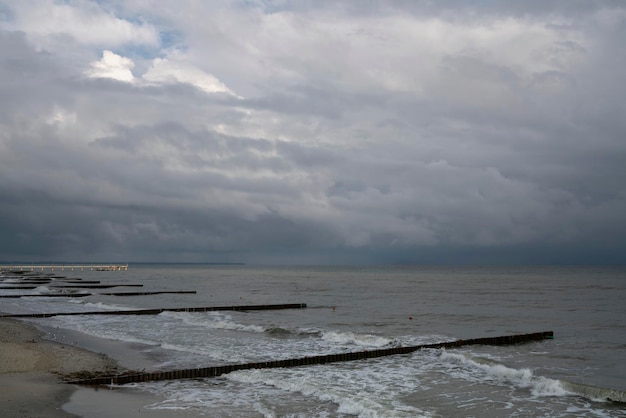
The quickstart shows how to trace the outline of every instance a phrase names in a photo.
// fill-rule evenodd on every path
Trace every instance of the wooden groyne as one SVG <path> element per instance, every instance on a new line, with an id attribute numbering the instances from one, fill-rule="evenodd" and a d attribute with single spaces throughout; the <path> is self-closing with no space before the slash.
<path id="1" fill-rule="evenodd" d="M 10 298 L 33 297 L 84 297 L 94 295 L 91 293 L 51 293 L 49 294 L 22 294 L 0 295 L 0 298 Z M 99 293 L 99 295 L 116 296 L 144 296 L 148 295 L 171 294 L 196 294 L 198 291 L 157 291 L 155 292 L 131 292 L 109 293 Z M 23 289 L 13 287 L 10 289 Z M 29 287 L 26 289 L 35 289 L 30 287 Z"/>
<path id="2" fill-rule="evenodd" d="M 52 313 L 9 314 L 1 314 L 0 318 L 44 318 L 56 316 L 94 315 L 157 315 L 163 312 L 199 312 L 222 311 L 251 311 L 270 310 L 293 309 L 302 309 L 308 306 L 304 303 L 297 303 L 295 304 L 254 305 L 229 306 L 205 307 L 169 308 L 126 310 L 96 311 L 74 312 Z"/>
<path id="3" fill-rule="evenodd" d="M 50 285 L 49 288 L 79 288 L 100 289 L 104 289 L 116 287 L 143 287 L 143 284 L 64 284 L 62 285 Z"/>
<path id="4" fill-rule="evenodd" d="M 196 294 L 198 291 L 153 291 L 151 292 L 125 292 L 103 293 L 99 293 L 100 295 L 115 296 L 144 296 L 149 295 L 172 294 Z"/>
<path id="5" fill-rule="evenodd" d="M 71 284 L 99 284 L 102 282 L 99 280 L 92 280 L 72 279 L 62 279 L 58 280 L 54 281 L 58 283 Z"/>
<path id="6" fill-rule="evenodd" d="M 92 295 L 91 293 L 56 293 L 52 294 L 30 294 L 8 295 L 0 295 L 0 298 L 11 298 L 34 297 L 40 297 L 44 298 L 57 297 L 73 297 L 71 298 L 80 297 L 84 297 Z"/>
<path id="7" fill-rule="evenodd" d="M 408 354 L 423 349 L 449 349 L 472 345 L 507 345 L 527 343 L 553 338 L 553 331 L 536 333 L 462 340 L 420 345 L 335 354 L 290 359 L 273 361 L 226 365 L 222 366 L 147 373 L 132 373 L 120 375 L 103 376 L 73 380 L 67 383 L 83 385 L 109 385 L 114 384 L 119 385 L 138 382 L 156 381 L 214 377 L 240 370 L 257 369 L 282 368 L 325 364 L 361 360 L 393 355 Z"/>
<path id="8" fill-rule="evenodd" d="M 29 286 L 17 285 L 15 286 L 0 286 L 0 289 L 5 290 L 30 290 L 35 289 L 38 287 L 36 286 Z"/>

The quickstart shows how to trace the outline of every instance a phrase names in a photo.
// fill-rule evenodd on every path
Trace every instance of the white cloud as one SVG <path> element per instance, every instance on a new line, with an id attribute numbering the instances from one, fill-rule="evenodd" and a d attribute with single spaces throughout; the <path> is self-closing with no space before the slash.
<path id="1" fill-rule="evenodd" d="M 158 58 L 154 59 L 149 69 L 141 76 L 135 77 L 132 71 L 136 64 L 130 58 L 124 57 L 108 50 L 104 50 L 100 60 L 92 62 L 89 69 L 85 71 L 85 75 L 92 78 L 108 78 L 139 85 L 168 85 L 181 83 L 191 85 L 207 93 L 225 93 L 236 96 L 229 88 L 214 76 L 204 71 L 187 61 L 178 54 L 174 54 L 171 58 Z"/>
<path id="2" fill-rule="evenodd" d="M 132 72 L 132 69 L 135 65 L 131 59 L 118 55 L 106 49 L 102 54 L 102 60 L 91 62 L 91 68 L 85 72 L 87 76 L 94 78 L 109 78 L 126 82 L 133 82 L 135 78 Z"/>
<path id="3" fill-rule="evenodd" d="M 234 94 L 229 88 L 214 76 L 202 70 L 178 55 L 176 54 L 172 57 L 154 59 L 151 66 L 147 72 L 142 76 L 142 80 L 149 84 L 171 84 L 182 83 L 192 85 L 208 93 L 222 93 Z"/>

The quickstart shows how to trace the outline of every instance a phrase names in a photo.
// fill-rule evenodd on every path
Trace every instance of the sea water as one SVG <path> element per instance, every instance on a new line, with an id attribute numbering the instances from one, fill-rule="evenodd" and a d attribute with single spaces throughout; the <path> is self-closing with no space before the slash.
<path id="1" fill-rule="evenodd" d="M 29 313 L 306 303 L 305 309 L 234 312 L 164 312 L 158 315 L 92 315 L 60 316 L 28 320 L 47 330 L 51 339 L 67 340 L 72 334 L 81 345 L 81 336 L 99 337 L 124 350 L 102 348 L 127 367 L 149 371 L 183 369 L 283 359 L 455 340 L 549 331 L 554 331 L 555 339 L 512 346 L 469 346 L 456 349 L 419 350 L 411 354 L 324 365 L 289 368 L 238 371 L 215 378 L 127 384 L 121 390 L 148 394 L 142 410 L 210 417 L 528 417 L 626 417 L 626 268 L 616 267 L 270 267 L 200 265 L 135 264 L 125 271 L 55 273 L 110 284 L 144 284 L 143 288 L 79 289 L 92 295 L 79 298 L 40 298 L 0 299 L 0 312 Z M 164 294 L 145 296 L 108 296 L 101 293 L 192 290 L 197 294 Z M 38 294 L 59 290 L 43 284 L 29 293 Z M 18 293 L 14 290 L 0 290 L 0 294 Z M 16 280 L 5 275 L 4 282 Z"/>

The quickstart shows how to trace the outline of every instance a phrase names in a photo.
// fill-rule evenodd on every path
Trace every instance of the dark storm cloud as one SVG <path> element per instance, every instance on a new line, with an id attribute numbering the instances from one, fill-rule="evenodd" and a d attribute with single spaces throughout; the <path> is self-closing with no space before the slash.
<path id="1" fill-rule="evenodd" d="M 55 90 L 54 84 L 55 78 L 54 58 L 45 52 L 34 52 L 27 42 L 25 34 L 20 32 L 9 32 L 0 30 L 0 49 L 2 56 L 0 63 L 0 87 L 2 91 L 2 100 L 0 100 L 0 117 L 5 123 L 10 122 L 9 118 L 13 116 L 13 109 L 26 107 L 34 111 L 45 107 L 47 103 L 42 103 L 33 100 L 34 95 L 46 99 L 36 92 L 40 90 Z M 48 100 L 53 99 L 48 96 Z"/>
<path id="2" fill-rule="evenodd" d="M 193 15 L 177 12 L 188 4 L 112 2 L 104 9 L 92 2 L 63 5 L 51 2 L 33 3 L 32 7 L 83 9 L 67 14 L 69 22 L 37 26 L 28 7 L 11 7 L 0 27 L 0 258 L 7 260 L 123 260 L 336 263 L 346 262 L 513 263 L 622 262 L 626 232 L 626 157 L 625 52 L 620 43 L 626 33 L 626 10 L 619 2 L 367 2 L 341 3 L 319 2 L 205 3 Z M 175 43 L 155 45 L 156 26 L 179 34 Z M 93 33 L 83 40 L 82 16 L 93 15 Z M 108 38 L 107 29 L 113 20 L 128 31 Z M 146 15 L 146 22 L 134 22 L 136 15 Z"/>

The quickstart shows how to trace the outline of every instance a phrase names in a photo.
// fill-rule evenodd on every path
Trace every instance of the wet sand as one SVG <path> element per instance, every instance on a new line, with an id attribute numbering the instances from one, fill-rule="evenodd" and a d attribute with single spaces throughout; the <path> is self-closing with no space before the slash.
<path id="1" fill-rule="evenodd" d="M 183 418 L 198 416 L 193 412 L 181 410 L 153 409 L 150 405 L 159 402 L 153 395 L 131 388 L 109 390 L 105 388 L 86 388 L 64 383 L 64 377 L 75 373 L 90 372 L 105 374 L 114 374 L 137 365 L 148 365 L 147 361 L 133 347 L 57 329 L 54 335 L 55 341 L 44 338 L 45 333 L 25 322 L 2 318 L 0 322 L 0 417 L 5 418 L 58 418 L 81 417 L 93 418 L 142 417 L 163 418 L 175 416 Z M 98 352 L 102 350 L 115 357 L 118 361 Z"/>
<path id="2" fill-rule="evenodd" d="M 70 417 L 75 416 L 63 410 L 61 406 L 66 403 L 77 388 L 75 386 L 62 383 L 62 377 L 76 373 L 87 371 L 89 372 L 114 373 L 119 369 L 117 363 L 105 355 L 72 346 L 49 341 L 43 338 L 43 334 L 33 326 L 16 320 L 0 319 L 0 401 L 2 417 Z"/>

